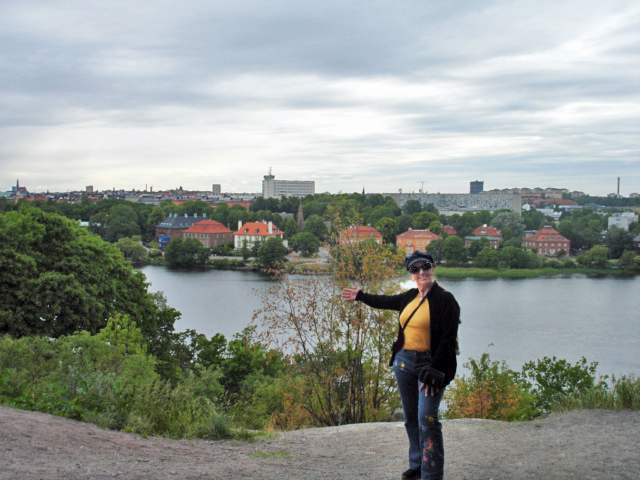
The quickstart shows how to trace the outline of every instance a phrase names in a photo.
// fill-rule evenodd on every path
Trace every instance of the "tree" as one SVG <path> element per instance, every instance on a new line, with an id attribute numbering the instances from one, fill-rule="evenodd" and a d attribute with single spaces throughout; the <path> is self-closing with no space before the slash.
<path id="1" fill-rule="evenodd" d="M 141 231 L 138 222 L 139 218 L 132 206 L 119 204 L 112 207 L 109 211 L 106 221 L 106 229 L 105 240 L 114 243 L 120 238 L 129 237 L 140 235 Z"/>
<path id="2" fill-rule="evenodd" d="M 316 425 L 338 425 L 346 423 L 363 422 L 386 418 L 389 408 L 398 404 L 387 362 L 389 357 L 388 347 L 396 333 L 396 317 L 391 312 L 371 309 L 359 304 L 353 305 L 340 301 L 338 293 L 347 283 L 356 282 L 365 290 L 389 293 L 398 291 L 394 270 L 400 263 L 398 256 L 373 241 L 334 246 L 332 265 L 335 276 L 317 279 L 285 277 L 262 293 L 264 308 L 256 312 L 253 319 L 262 325 L 261 336 L 267 343 L 273 345 L 286 356 L 297 381 L 291 383 L 292 394 L 303 400 L 305 410 Z"/>
<path id="3" fill-rule="evenodd" d="M 480 268 L 497 268 L 499 264 L 499 255 L 498 251 L 493 248 L 489 246 L 485 246 L 481 251 L 477 253 L 473 260 L 473 265 Z"/>
<path id="4" fill-rule="evenodd" d="M 205 264 L 210 254 L 210 249 L 206 247 L 198 240 L 194 238 L 188 238 L 184 239 L 178 238 L 173 238 L 166 247 L 165 252 L 165 260 L 168 265 L 177 266 L 183 266 Z"/>
<path id="5" fill-rule="evenodd" d="M 283 265 L 287 251 L 287 249 L 280 238 L 276 237 L 271 237 L 261 244 L 257 252 L 257 261 L 264 269 L 278 269 Z"/>
<path id="6" fill-rule="evenodd" d="M 298 225 L 295 219 L 291 218 L 292 217 L 287 217 L 283 222 L 281 229 L 284 233 L 284 238 L 289 240 L 299 233 L 298 230 Z"/>
<path id="7" fill-rule="evenodd" d="M 318 238 L 321 241 L 325 240 L 327 233 L 327 229 L 324 221 L 322 217 L 318 215 L 310 215 L 305 221 L 303 229 L 303 232 L 307 232 L 312 234 Z"/>
<path id="8" fill-rule="evenodd" d="M 423 230 L 427 229 L 432 222 L 438 221 L 438 216 L 434 213 L 426 212 L 415 213 L 412 217 L 413 223 L 412 227 L 416 230 Z"/>
<path id="9" fill-rule="evenodd" d="M 465 246 L 464 241 L 460 236 L 452 235 L 443 241 L 443 259 L 448 263 L 446 264 L 457 265 L 464 264 L 467 259 L 467 250 Z"/>
<path id="10" fill-rule="evenodd" d="M 522 238 L 525 228 L 525 224 L 523 218 L 519 213 L 512 211 L 505 211 L 497 214 L 495 218 L 492 220 L 491 225 L 503 233 L 503 238 L 507 240 L 513 237 L 518 238 Z"/>
<path id="11" fill-rule="evenodd" d="M 408 200 L 404 205 L 402 209 L 403 214 L 412 215 L 418 213 L 422 211 L 422 206 L 419 200 Z"/>
<path id="12" fill-rule="evenodd" d="M 296 251 L 301 253 L 303 257 L 310 257 L 315 254 L 319 251 L 320 242 L 316 236 L 310 233 L 306 232 L 302 232 L 293 236 L 290 243 L 292 249 Z"/>
<path id="13" fill-rule="evenodd" d="M 375 225 L 376 230 L 383 236 L 383 241 L 388 244 L 395 245 L 396 241 L 396 237 L 398 233 L 396 222 L 392 218 L 386 217 L 378 221 Z"/>
<path id="14" fill-rule="evenodd" d="M 434 259 L 437 264 L 441 263 L 444 259 L 444 239 L 436 239 L 431 242 L 428 246 L 428 252 L 431 253 Z"/>
<path id="15" fill-rule="evenodd" d="M 619 259 L 625 251 L 633 250 L 633 237 L 625 230 L 616 226 L 612 226 L 606 233 L 604 243 L 607 248 L 609 248 L 611 259 Z"/>
<path id="16" fill-rule="evenodd" d="M 125 258 L 129 259 L 134 263 L 144 262 L 148 257 L 147 251 L 143 245 L 141 244 L 140 237 L 132 237 L 130 238 L 123 238 L 119 239 L 116 243 L 116 247 L 124 254 Z"/>
<path id="17" fill-rule="evenodd" d="M 484 236 L 480 238 L 472 241 L 469 247 L 469 256 L 474 259 L 480 251 L 487 247 L 491 247 L 490 240 Z"/>
<path id="18" fill-rule="evenodd" d="M 172 331 L 175 317 L 155 303 L 148 293 L 144 275 L 133 270 L 118 248 L 84 229 L 75 222 L 58 215 L 28 207 L 0 215 L 0 332 L 18 336 L 37 334 L 56 337 L 82 330 L 96 333 L 106 325 L 108 319 L 118 313 L 127 314 L 141 329 L 147 338 L 155 336 L 159 330 Z"/>
<path id="19" fill-rule="evenodd" d="M 577 260 L 579 264 L 588 267 L 602 268 L 606 268 L 608 264 L 609 249 L 605 247 L 600 245 L 596 245 L 588 251 L 578 256 Z"/>

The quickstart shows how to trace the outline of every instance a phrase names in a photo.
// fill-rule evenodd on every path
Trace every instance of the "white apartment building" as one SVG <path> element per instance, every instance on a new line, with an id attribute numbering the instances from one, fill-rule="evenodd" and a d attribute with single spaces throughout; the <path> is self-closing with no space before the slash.
<path id="1" fill-rule="evenodd" d="M 608 218 L 608 227 L 609 229 L 613 226 L 629 231 L 630 224 L 638 221 L 639 216 L 631 212 L 624 212 L 622 213 L 616 213 Z"/>
<path id="2" fill-rule="evenodd" d="M 304 197 L 310 194 L 315 194 L 315 181 L 302 181 L 276 180 L 274 175 L 272 175 L 270 170 L 268 175 L 265 175 L 262 184 L 262 194 L 264 198 L 280 198 L 284 196 L 291 197 Z"/>

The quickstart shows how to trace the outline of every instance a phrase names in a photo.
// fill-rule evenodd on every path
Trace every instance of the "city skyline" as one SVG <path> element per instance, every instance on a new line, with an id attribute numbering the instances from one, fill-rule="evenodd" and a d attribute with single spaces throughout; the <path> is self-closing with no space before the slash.
<path id="1" fill-rule="evenodd" d="M 266 5 L 250 0 L 227 3 L 183 3 L 167 0 L 142 5 L 119 1 L 91 5 L 78 0 L 25 1 L 0 4 L 0 63 L 4 66 L 0 88 L 0 182 L 8 188 L 18 180 L 32 192 L 79 191 L 90 185 L 102 191 L 114 188 L 168 190 L 179 187 L 206 192 L 216 183 L 226 192 L 260 192 L 263 176 L 271 169 L 278 180 L 315 181 L 316 193 L 394 192 L 468 193 L 470 180 L 484 180 L 485 190 L 553 186 L 601 197 L 617 191 L 617 177 L 622 197 L 640 190 L 640 4 L 629 0 L 607 2 L 569 0 L 460 2 L 400 2 L 390 3 L 276 0 Z"/>

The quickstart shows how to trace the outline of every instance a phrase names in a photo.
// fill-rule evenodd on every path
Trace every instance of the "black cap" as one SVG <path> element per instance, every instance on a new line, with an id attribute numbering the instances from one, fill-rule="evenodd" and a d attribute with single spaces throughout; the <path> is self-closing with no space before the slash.
<path id="1" fill-rule="evenodd" d="M 431 264 L 431 265 L 435 265 L 435 261 L 433 257 L 430 253 L 427 253 L 419 251 L 415 251 L 410 255 L 405 258 L 405 267 L 408 271 L 410 267 L 416 263 L 421 262 L 427 262 Z"/>

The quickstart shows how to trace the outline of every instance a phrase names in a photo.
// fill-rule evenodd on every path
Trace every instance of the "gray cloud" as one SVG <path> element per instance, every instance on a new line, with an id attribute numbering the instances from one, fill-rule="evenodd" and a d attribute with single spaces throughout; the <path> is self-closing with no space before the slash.
<path id="1" fill-rule="evenodd" d="M 262 175 L 272 166 L 277 178 L 316 178 L 317 191 L 373 191 L 418 190 L 416 176 L 429 178 L 429 191 L 467 191 L 470 179 L 484 179 L 487 189 L 519 185 L 560 186 L 604 195 L 613 189 L 603 186 L 602 176 L 624 176 L 627 193 L 640 190 L 639 124 L 640 110 L 640 9 L 633 1 L 545 1 L 436 2 L 293 1 L 181 2 L 165 0 L 93 4 L 68 0 L 4 2 L 0 7 L 0 178 L 6 189 L 19 177 L 24 184 L 59 191 L 93 184 L 98 188 L 142 186 L 208 188 L 215 182 L 230 190 L 259 191 Z"/>

